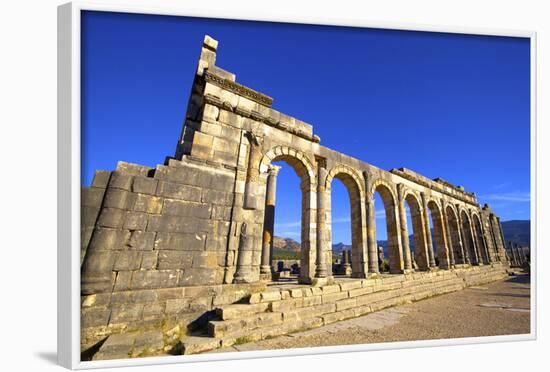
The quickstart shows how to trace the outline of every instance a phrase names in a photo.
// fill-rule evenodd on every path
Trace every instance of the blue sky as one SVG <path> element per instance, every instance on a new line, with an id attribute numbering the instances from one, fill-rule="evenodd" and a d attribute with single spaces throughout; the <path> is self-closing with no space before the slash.
<path id="1" fill-rule="evenodd" d="M 503 220 L 529 219 L 530 182 L 529 39 L 517 38 L 253 22 L 160 16 L 88 12 L 82 18 L 82 183 L 89 186 L 95 169 L 114 169 L 118 160 L 153 166 L 163 162 L 165 156 L 173 154 L 180 131 L 203 37 L 208 34 L 219 40 L 217 65 L 238 75 L 236 81 L 274 97 L 274 108 L 312 124 L 322 144 L 384 169 L 407 167 L 431 178 L 440 177 L 477 193 L 480 204 L 488 202 Z M 290 166 L 284 166 L 278 177 L 276 233 L 299 239 L 300 193 L 287 191 L 298 190 L 299 181 Z M 349 203 L 346 188 L 336 180 L 332 194 L 333 242 L 350 242 Z M 385 239 L 382 204 L 377 202 L 378 239 Z"/>

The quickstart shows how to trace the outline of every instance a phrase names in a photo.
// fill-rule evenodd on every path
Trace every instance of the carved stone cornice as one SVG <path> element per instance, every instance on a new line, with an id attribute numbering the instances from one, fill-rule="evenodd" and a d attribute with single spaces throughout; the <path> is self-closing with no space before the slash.
<path id="1" fill-rule="evenodd" d="M 221 77 L 208 72 L 207 69 L 204 75 L 205 81 L 226 90 L 245 97 L 253 101 L 268 107 L 272 107 L 273 100 L 272 98 L 254 90 L 232 81 L 225 79 Z"/>

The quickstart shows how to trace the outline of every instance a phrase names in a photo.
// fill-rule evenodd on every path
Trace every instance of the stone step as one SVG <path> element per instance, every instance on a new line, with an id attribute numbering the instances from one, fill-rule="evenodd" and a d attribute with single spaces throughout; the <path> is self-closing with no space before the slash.
<path id="1" fill-rule="evenodd" d="M 263 339 L 321 326 L 342 320 L 360 316 L 394 306 L 417 301 L 437 295 L 457 291 L 471 285 L 482 284 L 503 279 L 508 275 L 499 268 L 484 267 L 474 269 L 415 273 L 408 277 L 398 276 L 370 279 L 347 280 L 340 283 L 318 287 L 307 287 L 287 289 L 271 289 L 265 292 L 256 293 L 251 296 L 248 303 L 226 305 L 215 310 L 220 320 L 210 320 L 207 326 L 208 337 L 201 337 L 200 341 L 209 347 L 224 347 Z M 188 354 L 207 347 L 190 343 Z M 215 340 L 210 345 L 205 339 Z"/>
<path id="2" fill-rule="evenodd" d="M 181 355 L 197 354 L 208 351 L 214 350 L 221 347 L 221 339 L 204 336 L 186 336 L 181 339 Z"/>
<path id="3" fill-rule="evenodd" d="M 259 313 L 239 319 L 223 320 L 216 321 L 212 320 L 208 322 L 208 334 L 212 337 L 221 337 L 266 326 L 276 325 L 282 323 L 282 313 L 274 312 L 265 312 L 263 313 Z"/>
<path id="4" fill-rule="evenodd" d="M 235 304 L 227 305 L 220 307 L 216 309 L 216 315 L 223 320 L 228 320 L 240 318 L 258 313 L 264 312 L 268 310 L 269 304 L 265 302 L 264 303 L 250 304 L 247 303 L 243 304 Z"/>

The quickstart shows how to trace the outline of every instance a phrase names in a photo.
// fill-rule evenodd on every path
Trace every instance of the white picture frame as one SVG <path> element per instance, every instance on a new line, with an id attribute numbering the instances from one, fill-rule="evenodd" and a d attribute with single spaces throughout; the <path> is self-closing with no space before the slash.
<path id="1" fill-rule="evenodd" d="M 536 221 L 537 181 L 535 171 L 536 163 L 536 31 L 501 30 L 377 22 L 360 19 L 354 21 L 304 16 L 282 17 L 274 15 L 250 15 L 243 11 L 238 14 L 228 14 L 188 7 L 172 6 L 123 5 L 75 1 L 58 7 L 58 362 L 66 368 L 76 369 L 163 364 L 311 354 L 392 349 L 418 347 L 529 340 L 536 339 L 536 280 L 531 283 L 531 333 L 527 335 L 516 335 L 481 337 L 445 340 L 421 341 L 298 349 L 165 357 L 155 357 L 136 359 L 84 362 L 80 360 L 80 134 L 80 12 L 88 10 L 99 11 L 247 20 L 284 22 L 308 24 L 350 26 L 389 29 L 520 37 L 531 39 L 531 233 L 531 248 L 533 263 L 537 258 Z M 536 263 L 532 267 L 532 277 L 536 278 Z"/>

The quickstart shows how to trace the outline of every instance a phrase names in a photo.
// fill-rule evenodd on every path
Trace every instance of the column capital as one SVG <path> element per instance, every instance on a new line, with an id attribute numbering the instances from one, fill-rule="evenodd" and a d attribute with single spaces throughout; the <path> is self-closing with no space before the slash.
<path id="1" fill-rule="evenodd" d="M 281 166 L 273 165 L 273 164 L 269 166 L 268 170 L 268 174 L 275 177 L 277 176 L 282 167 Z"/>

